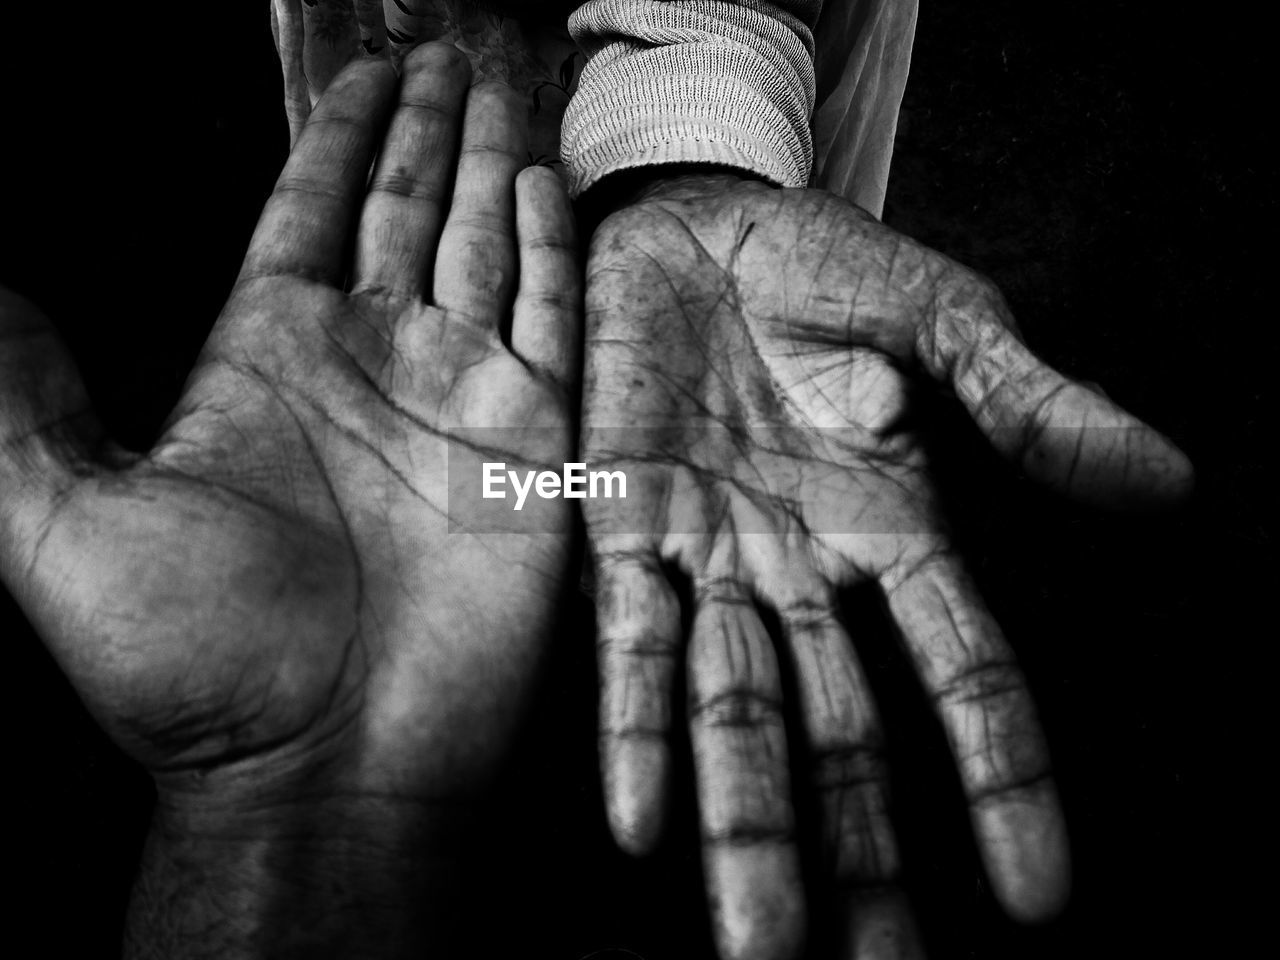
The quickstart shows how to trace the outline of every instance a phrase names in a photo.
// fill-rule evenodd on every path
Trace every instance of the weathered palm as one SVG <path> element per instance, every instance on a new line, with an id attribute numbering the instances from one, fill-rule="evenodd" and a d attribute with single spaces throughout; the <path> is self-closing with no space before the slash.
<path id="1" fill-rule="evenodd" d="M 836 613 L 836 590 L 867 579 L 880 584 L 957 755 L 980 844 L 1002 902 L 1017 915 L 1035 919 L 1055 911 L 1067 891 L 1066 839 L 1033 706 L 1008 648 L 948 545 L 919 439 L 909 428 L 909 379 L 921 374 L 950 382 L 995 444 L 1035 474 L 1074 494 L 1112 502 L 1128 495 L 1176 496 L 1189 479 L 1185 460 L 1157 435 L 1098 396 L 1046 369 L 1016 341 L 997 291 L 975 274 L 887 229 L 851 205 L 820 191 L 780 191 L 727 178 L 671 183 L 605 221 L 593 239 L 588 274 L 588 323 L 583 442 L 587 460 L 628 474 L 627 501 L 587 500 L 588 528 L 599 569 L 603 760 L 613 829 L 625 847 L 647 850 L 660 830 L 669 767 L 670 695 L 681 638 L 679 604 L 660 567 L 672 562 L 692 579 L 696 606 L 688 649 L 689 713 L 711 896 L 722 950 L 728 957 L 794 956 L 804 935 L 777 655 L 789 658 L 798 687 L 811 775 L 822 798 L 832 869 L 856 887 L 849 951 L 858 957 L 917 952 L 905 909 L 890 889 L 898 861 L 888 821 L 878 723 L 852 644 Z M 783 642 L 777 654 L 754 608 L 758 601 L 778 612 Z"/>
<path id="2" fill-rule="evenodd" d="M 449 221 L 442 224 L 469 77 L 464 59 L 450 48 L 427 48 L 407 65 L 401 100 L 366 199 L 366 175 L 392 104 L 396 78 L 387 65 L 359 64 L 340 77 L 315 113 L 265 211 L 235 290 L 161 439 L 147 456 L 106 456 L 78 379 L 46 323 L 21 300 L 4 301 L 4 578 L 90 708 L 116 740 L 175 790 L 216 787 L 308 795 L 460 799 L 476 794 L 494 772 L 531 688 L 568 561 L 571 514 L 559 503 L 479 516 L 479 497 L 450 497 L 450 476 L 480 478 L 479 459 L 562 463 L 572 445 L 565 380 L 571 373 L 576 281 L 569 204 L 550 171 L 530 171 L 512 186 L 524 161 L 519 100 L 508 90 L 482 85 L 471 92 Z M 499 332 L 513 314 L 517 206 L 523 266 L 509 349 Z M 362 207 L 351 292 L 344 292 L 344 245 Z"/>
<path id="3" fill-rule="evenodd" d="M 566 511 L 549 520 L 532 503 L 502 535 L 487 520 L 483 536 L 467 533 L 468 515 L 450 514 L 447 464 L 482 455 L 449 438 L 450 429 L 485 424 L 542 428 L 500 434 L 529 441 L 486 457 L 540 463 L 568 456 L 567 403 L 558 387 L 532 374 L 496 337 L 447 311 L 379 295 L 353 296 L 290 277 L 243 282 L 206 352 L 174 421 L 152 453 L 126 467 L 75 478 L 30 525 L 35 620 L 92 709 L 122 744 L 155 771 L 215 767 L 237 760 L 334 749 L 361 755 L 370 773 L 391 776 L 380 788 L 413 791 L 425 783 L 469 784 L 494 763 L 490 751 L 515 718 L 549 623 L 566 561 L 568 538 L 542 532 L 570 525 Z M 389 765 L 379 754 L 413 736 L 412 760 Z M 439 356 L 428 372 L 409 357 Z M 69 397 L 49 398 L 64 409 L 80 409 Z"/>

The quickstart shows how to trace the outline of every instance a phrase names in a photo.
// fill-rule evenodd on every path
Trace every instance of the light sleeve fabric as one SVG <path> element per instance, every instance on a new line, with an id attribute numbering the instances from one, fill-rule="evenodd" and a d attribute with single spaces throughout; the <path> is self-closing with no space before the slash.
<path id="1" fill-rule="evenodd" d="M 578 195 L 615 171 L 654 164 L 695 163 L 718 164 L 752 171 L 778 184 L 796 186 L 808 183 L 814 151 L 809 126 L 815 95 L 813 26 L 821 9 L 820 0 L 738 0 L 683 0 L 589 0 L 570 17 L 569 31 L 588 59 L 562 127 L 562 154 L 569 172 L 571 194 Z"/>
<path id="2" fill-rule="evenodd" d="M 528 32 L 533 23 L 555 17 L 544 0 L 504 4 L 507 9 L 530 13 L 522 41 L 499 17 L 473 15 L 469 0 L 271 0 L 272 26 L 283 69 L 286 112 L 294 137 L 332 76 L 353 56 L 389 56 L 396 61 L 422 39 L 449 38 L 468 51 L 475 65 L 508 65 L 534 51 L 532 66 L 488 71 L 529 88 L 537 131 L 535 163 L 561 153 L 574 196 L 613 172 L 652 165 L 702 163 L 741 169 L 778 184 L 819 186 L 845 196 L 879 217 L 883 205 L 896 126 L 910 63 L 919 0 L 590 0 L 571 17 L 571 28 L 588 61 L 579 81 L 568 47 L 543 28 Z M 572 93 L 563 128 L 558 113 Z"/>
<path id="3" fill-rule="evenodd" d="M 896 123 L 909 68 L 918 0 L 826 0 L 746 0 L 589 0 L 570 17 L 570 31 L 588 59 L 565 117 L 561 149 L 575 197 L 612 173 L 645 166 L 702 163 L 738 168 L 783 186 L 819 185 L 845 196 L 879 216 L 882 209 Z"/>

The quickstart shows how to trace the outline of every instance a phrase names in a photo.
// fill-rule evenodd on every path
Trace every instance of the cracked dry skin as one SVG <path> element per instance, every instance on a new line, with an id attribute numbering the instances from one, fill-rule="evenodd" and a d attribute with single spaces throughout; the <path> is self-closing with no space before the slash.
<path id="1" fill-rule="evenodd" d="M 987 280 L 882 225 L 847 202 L 818 190 L 777 190 L 730 176 L 671 180 L 605 221 L 593 238 L 588 267 L 583 448 L 590 467 L 625 470 L 630 484 L 628 500 L 583 502 L 598 573 L 603 763 L 611 824 L 622 845 L 638 853 L 652 848 L 661 832 L 671 765 L 672 687 L 683 656 L 705 864 L 720 951 L 726 957 L 790 958 L 801 951 L 805 930 L 778 657 L 786 658 L 797 681 L 809 776 L 820 794 L 829 871 L 845 887 L 851 934 L 864 948 L 917 954 L 916 937 L 900 893 L 877 714 L 853 645 L 836 612 L 836 590 L 860 582 L 878 583 L 949 738 L 970 804 L 973 827 L 998 899 L 1017 918 L 1040 919 L 1060 909 L 1070 881 L 1065 831 L 1035 710 L 1012 652 L 947 541 L 921 439 L 912 425 L 912 387 L 929 378 L 947 382 L 995 446 L 1034 477 L 1080 499 L 1108 503 L 1177 500 L 1190 483 L 1186 459 L 1163 438 L 1104 399 L 1042 365 L 1019 341 L 999 293 Z M 686 649 L 667 564 L 691 579 L 695 608 Z M 755 605 L 777 612 L 782 642 L 775 650 Z"/>

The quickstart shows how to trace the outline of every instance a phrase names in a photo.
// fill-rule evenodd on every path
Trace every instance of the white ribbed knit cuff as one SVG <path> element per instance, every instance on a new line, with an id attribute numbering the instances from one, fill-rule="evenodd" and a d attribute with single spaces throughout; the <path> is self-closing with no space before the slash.
<path id="1" fill-rule="evenodd" d="M 607 175 L 622 170 L 659 164 L 700 163 L 737 167 L 782 185 L 802 186 L 808 183 L 813 154 L 809 124 L 814 98 L 812 35 L 803 22 L 762 0 L 691 0 L 669 3 L 652 0 L 594 0 L 580 8 L 570 20 L 570 30 L 589 58 L 563 122 L 562 155 L 569 173 L 571 195 L 578 196 Z"/>

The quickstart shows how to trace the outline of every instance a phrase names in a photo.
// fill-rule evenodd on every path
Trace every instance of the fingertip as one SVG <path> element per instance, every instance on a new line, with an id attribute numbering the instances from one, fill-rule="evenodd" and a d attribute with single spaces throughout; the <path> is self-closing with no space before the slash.
<path id="1" fill-rule="evenodd" d="M 523 169 L 517 177 L 517 183 L 524 182 L 527 189 L 534 189 L 540 191 L 551 188 L 553 184 L 559 185 L 563 193 L 563 183 L 560 177 L 552 167 L 540 164 L 531 164 Z"/>
<path id="2" fill-rule="evenodd" d="M 1115 424 L 1121 438 L 1119 445 L 1124 455 L 1104 457 L 1101 462 L 1110 468 L 1111 489 L 1096 498 L 1102 506 L 1118 506 L 1130 509 L 1173 507 L 1186 502 L 1193 492 L 1195 485 L 1195 471 L 1190 459 L 1168 438 L 1116 404 L 1100 386 L 1084 383 L 1080 388 L 1083 394 L 1090 398 L 1095 409 L 1100 411 L 1102 425 Z"/>
<path id="3" fill-rule="evenodd" d="M 724 960 L 794 960 L 803 954 L 807 928 L 807 918 L 797 852 L 791 845 L 737 843 L 712 847 L 707 859 L 711 904 L 719 955 Z"/>
<path id="4" fill-rule="evenodd" d="M 1152 460 L 1149 470 L 1151 477 L 1149 487 L 1159 502 L 1169 506 L 1179 506 L 1190 500 L 1196 487 L 1196 472 L 1190 458 L 1178 447 L 1162 435 L 1154 434 L 1160 447 L 1159 455 Z"/>
<path id="5" fill-rule="evenodd" d="M 1115 456 L 1100 456 L 1093 472 L 1079 470 L 1066 490 L 1073 498 L 1100 508 L 1131 512 L 1160 511 L 1175 508 L 1186 503 L 1193 494 L 1195 486 L 1195 470 L 1189 458 L 1173 443 L 1157 431 L 1134 419 L 1131 426 L 1124 427 L 1123 453 Z"/>
<path id="6" fill-rule="evenodd" d="M 532 165 L 524 168 L 518 174 L 515 181 L 518 215 L 525 221 L 522 225 L 525 235 L 530 236 L 549 231 L 563 246 L 576 247 L 576 225 L 565 185 L 561 177 L 550 167 Z M 535 224 L 540 225 L 540 230 L 531 229 Z"/>
<path id="7" fill-rule="evenodd" d="M 1031 438 L 1031 443 L 1013 442 L 1022 449 L 1022 465 L 1031 477 L 1055 488 L 1072 499 L 1098 507 L 1134 511 L 1163 509 L 1183 503 L 1194 490 L 1194 470 L 1188 457 L 1167 438 L 1110 400 L 1105 394 L 1083 384 L 1064 380 L 1031 415 L 1039 418 L 1030 428 L 1023 423 L 1016 432 Z"/>
<path id="8" fill-rule="evenodd" d="M 516 126 L 523 126 L 527 118 L 523 97 L 515 89 L 504 81 L 489 79 L 478 81 L 472 85 L 470 93 L 470 104 L 474 109 L 501 110 L 518 115 L 519 121 Z"/>
<path id="9" fill-rule="evenodd" d="M 1048 921 L 1060 914 L 1068 902 L 1071 884 L 1071 868 L 1069 842 L 1053 784 L 1045 782 L 1015 798 L 1003 798 L 974 810 L 975 830 L 996 899 L 1011 918 L 1029 924 Z"/>
<path id="10" fill-rule="evenodd" d="M 666 813 L 666 790 L 669 759 L 665 744 L 640 740 L 616 742 L 607 748 L 605 776 L 609 827 L 616 843 L 624 852 L 637 857 L 649 855 L 657 848 L 665 829 Z"/>
<path id="11" fill-rule="evenodd" d="M 429 72 L 445 72 L 470 78 L 472 70 L 469 58 L 453 44 L 441 41 L 431 41 L 417 46 L 403 59 L 402 70 L 406 73 Z"/>
<path id="12" fill-rule="evenodd" d="M 520 204 L 535 210 L 540 210 L 552 206 L 558 207 L 562 206 L 571 211 L 566 187 L 560 175 L 552 167 L 535 164 L 526 167 L 517 175 L 516 182 L 517 199 Z M 571 216 L 567 225 L 574 226 Z"/>
<path id="13" fill-rule="evenodd" d="M 306 143 L 309 128 L 336 120 L 351 122 L 361 127 L 362 139 L 372 140 L 390 113 L 399 83 L 398 75 L 387 60 L 359 57 L 349 62 L 329 84 L 311 112 L 298 141 Z"/>
<path id="14" fill-rule="evenodd" d="M 396 71 L 389 61 L 381 58 L 357 57 L 347 63 L 325 91 L 325 97 L 334 92 L 351 86 L 369 84 L 380 84 L 391 85 L 397 81 Z"/>
<path id="15" fill-rule="evenodd" d="M 855 892 L 844 906 L 840 948 L 834 955 L 852 960 L 923 960 L 926 956 L 916 922 L 904 893 L 896 885 Z"/>

